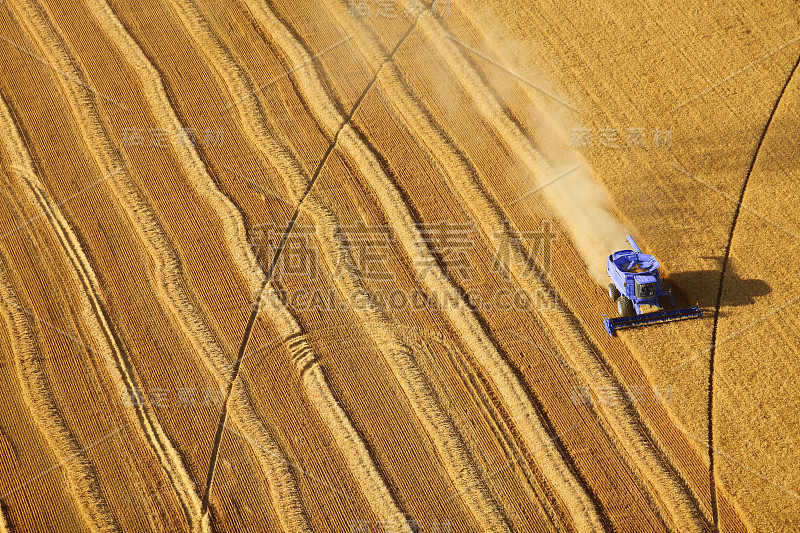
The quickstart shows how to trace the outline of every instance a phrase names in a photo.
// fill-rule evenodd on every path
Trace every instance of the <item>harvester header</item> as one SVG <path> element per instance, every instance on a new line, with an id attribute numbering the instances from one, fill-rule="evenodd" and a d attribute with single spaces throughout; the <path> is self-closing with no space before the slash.
<path id="1" fill-rule="evenodd" d="M 609 297 L 617 303 L 619 318 L 605 318 L 604 325 L 609 334 L 613 336 L 616 329 L 677 320 L 702 317 L 702 312 L 697 305 L 690 308 L 665 310 L 661 308 L 660 298 L 669 296 L 670 304 L 674 308 L 674 298 L 666 280 L 662 279 L 659 272 L 660 263 L 651 255 L 642 253 L 632 236 L 626 236 L 632 249 L 617 251 L 608 256 L 606 270 L 612 281 L 608 286 Z"/>

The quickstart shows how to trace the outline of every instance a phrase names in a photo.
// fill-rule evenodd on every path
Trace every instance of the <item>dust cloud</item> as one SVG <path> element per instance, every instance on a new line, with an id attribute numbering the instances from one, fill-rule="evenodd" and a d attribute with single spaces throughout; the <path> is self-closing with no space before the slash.
<path id="1" fill-rule="evenodd" d="M 579 166 L 557 181 L 545 186 L 540 190 L 556 212 L 586 264 L 589 273 L 602 287 L 610 283 L 605 271 L 606 257 L 612 252 L 627 246 L 626 237 L 632 231 L 624 225 L 615 214 L 605 189 L 592 175 L 590 169 L 586 163 L 575 162 Z M 533 182 L 539 181 L 532 177 Z"/>
<path id="2" fill-rule="evenodd" d="M 488 55 L 494 55 L 500 60 L 485 72 L 502 78 L 504 82 L 493 84 L 501 91 L 500 98 L 514 99 L 513 91 L 522 90 L 531 103 L 527 110 L 528 116 L 521 118 L 534 149 L 544 161 L 537 172 L 521 162 L 515 175 L 522 176 L 516 185 L 520 195 L 513 203 L 536 211 L 536 196 L 543 197 L 559 219 L 584 261 L 589 275 L 604 287 L 610 282 L 605 271 L 605 260 L 611 252 L 627 247 L 626 236 L 634 233 L 619 218 L 604 186 L 595 176 L 592 167 L 579 151 L 572 146 L 570 129 L 579 127 L 580 103 L 568 101 L 569 91 L 557 85 L 552 75 L 542 71 L 543 67 L 537 57 L 534 41 L 521 38 L 519 29 L 507 28 L 486 8 L 481 8 L 464 3 L 459 6 L 480 30 L 484 39 L 480 49 L 492 53 L 480 58 L 467 49 L 463 51 L 476 62 L 488 61 Z M 509 84 L 509 76 L 517 77 L 519 83 Z"/>

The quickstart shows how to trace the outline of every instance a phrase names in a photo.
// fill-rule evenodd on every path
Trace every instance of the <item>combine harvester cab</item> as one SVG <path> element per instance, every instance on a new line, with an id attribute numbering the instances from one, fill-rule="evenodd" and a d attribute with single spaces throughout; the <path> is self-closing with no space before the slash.
<path id="1" fill-rule="evenodd" d="M 604 323 L 606 331 L 613 336 L 616 329 L 690 318 L 701 318 L 703 313 L 698 306 L 682 309 L 662 310 L 659 303 L 662 296 L 669 296 L 671 306 L 674 307 L 674 298 L 665 281 L 661 279 L 658 269 L 661 264 L 651 255 L 642 253 L 631 235 L 627 239 L 633 250 L 620 250 L 608 256 L 606 270 L 612 282 L 608 287 L 609 295 L 612 301 L 616 301 L 620 317 L 614 318 L 605 318 Z"/>

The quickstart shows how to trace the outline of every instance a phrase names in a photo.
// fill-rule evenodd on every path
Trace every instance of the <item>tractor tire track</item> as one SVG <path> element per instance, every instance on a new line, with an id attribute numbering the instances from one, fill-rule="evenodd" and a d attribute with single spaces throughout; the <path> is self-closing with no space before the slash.
<path id="1" fill-rule="evenodd" d="M 27 181 L 32 193 L 60 240 L 64 251 L 74 269 L 72 274 L 83 288 L 87 299 L 84 303 L 85 317 L 93 334 L 106 352 L 106 368 L 119 390 L 135 390 L 138 382 L 129 360 L 110 327 L 103 307 L 99 300 L 100 290 L 93 272 L 74 235 L 65 220 L 55 217 L 54 207 L 33 182 Z M 190 526 L 195 530 L 201 530 L 199 497 L 179 455 L 156 418 L 145 405 L 132 405 L 131 415 L 139 422 L 137 427 L 155 455 L 174 488 Z M 94 108 L 86 86 L 60 82 L 61 87 L 83 136 L 103 174 L 109 177 L 119 174 L 123 166 L 111 147 L 103 126 Z M 83 79 L 70 56 L 66 45 L 46 14 L 29 1 L 23 0 L 16 4 L 22 23 L 44 56 L 75 80 Z M 115 178 L 109 182 L 116 185 L 115 193 L 137 205 L 138 209 L 127 205 L 129 212 L 146 216 L 139 200 L 130 186 Z M 26 174 L 32 171 L 32 166 L 19 145 L 15 151 Z M 36 174 L 30 173 L 25 179 L 29 180 Z"/>
<path id="2" fill-rule="evenodd" d="M 568 527 L 558 509 L 555 509 L 551 500 L 535 482 L 539 477 L 531 469 L 524 452 L 518 445 L 520 438 L 507 423 L 509 415 L 499 410 L 494 399 L 486 393 L 490 386 L 472 363 L 441 334 L 431 331 L 420 332 L 403 326 L 404 335 L 419 352 L 430 355 L 430 351 L 426 346 L 426 342 L 432 341 L 440 345 L 446 353 L 451 363 L 457 370 L 456 374 L 459 380 L 475 400 L 488 427 L 503 449 L 506 460 L 512 465 L 519 465 L 521 470 L 515 469 L 520 482 L 529 500 L 536 503 L 541 513 L 547 518 L 553 531 L 563 531 Z M 436 364 L 431 361 L 428 365 L 432 367 Z M 444 383 L 443 376 L 438 382 Z"/>
<path id="3" fill-rule="evenodd" d="M 0 309 L 13 339 L 12 349 L 15 356 L 14 365 L 19 380 L 22 399 L 35 425 L 43 436 L 57 459 L 67 457 L 74 458 L 62 465 L 67 488 L 78 514 L 89 530 L 101 533 L 111 533 L 119 530 L 100 492 L 93 466 L 81 451 L 82 449 L 67 427 L 50 392 L 35 344 L 35 335 L 23 306 L 17 298 L 11 281 L 6 274 L 8 268 L 4 261 L 0 273 Z"/>
<path id="4" fill-rule="evenodd" d="M 747 173 L 741 187 L 738 199 L 729 230 L 729 236 L 724 253 L 717 291 L 711 340 L 709 352 L 708 399 L 707 405 L 708 435 L 709 474 L 712 508 L 712 519 L 715 532 L 719 530 L 719 515 L 717 497 L 713 432 L 713 404 L 716 346 L 717 332 L 725 278 L 729 264 L 732 242 L 747 187 L 764 141 L 787 88 L 794 76 L 800 65 L 800 55 L 796 61 L 781 89 L 771 110 L 768 118 L 759 137 L 755 151 L 749 165 Z"/>
<path id="5" fill-rule="evenodd" d="M 267 287 L 267 299 L 273 311 L 272 317 L 285 339 L 308 396 L 333 436 L 337 446 L 341 451 L 362 492 L 376 516 L 387 523 L 394 524 L 405 524 L 408 520 L 399 508 L 374 462 L 363 440 L 334 395 L 314 354 L 305 336 L 294 318 L 280 300 L 272 287 Z"/>
<path id="6" fill-rule="evenodd" d="M 438 301 L 469 346 L 476 350 L 481 364 L 501 393 L 512 415 L 531 449 L 538 450 L 544 471 L 549 473 L 557 490 L 566 501 L 582 506 L 580 510 L 591 509 L 591 504 L 585 496 L 581 499 L 579 485 L 571 478 L 567 467 L 539 419 L 536 411 L 516 377 L 499 354 L 471 311 L 440 269 L 426 269 L 423 281 L 429 292 L 437 296 Z M 390 220 L 413 264 L 437 264 L 428 246 L 420 245 L 424 241 L 400 193 L 384 171 L 373 151 L 366 142 L 348 123 L 340 131 L 340 143 L 357 163 L 360 171 L 380 200 L 381 207 Z M 323 88 L 322 83 L 311 68 L 295 75 L 300 78 L 306 99 L 321 121 L 327 124 L 337 124 L 336 117 L 325 118 L 322 114 L 336 107 L 325 91 L 304 89 L 309 86 Z M 383 81 L 382 72 L 395 70 L 389 55 L 378 68 L 376 78 Z M 308 63 L 309 53 L 304 47 L 299 49 L 300 55 L 292 59 L 298 64 Z M 291 42 L 282 47 L 284 52 L 298 48 L 292 35 Z M 271 35 L 279 34 L 274 27 L 268 27 Z M 395 82 L 398 77 L 396 73 L 389 78 Z M 414 29 L 413 24 L 406 35 Z"/>
<path id="7" fill-rule="evenodd" d="M 317 196 L 312 187 L 339 137 L 352 134 L 342 118 L 327 123 L 337 126 L 337 131 L 324 157 L 311 178 L 307 176 L 290 150 L 268 130 L 249 81 L 196 11 L 195 7 L 187 2 L 175 2 L 175 9 L 184 25 L 217 70 L 232 95 L 246 95 L 237 99 L 235 104 L 245 131 L 251 141 L 279 171 L 286 181 L 286 186 L 300 207 L 305 207 L 312 218 L 324 251 L 324 255 L 332 271 L 338 267 L 341 274 L 335 281 L 339 290 L 361 321 L 371 339 L 384 356 L 423 425 L 436 444 L 442 461 L 452 481 L 463 493 L 463 498 L 478 522 L 488 529 L 499 531 L 509 531 L 504 518 L 478 475 L 461 437 L 441 407 L 441 400 L 435 396 L 427 378 L 421 370 L 412 352 L 404 343 L 386 315 L 372 300 L 358 275 L 336 217 Z M 369 88 L 370 84 L 352 110 L 351 115 Z M 291 229 L 291 223 L 284 237 L 284 243 Z"/>

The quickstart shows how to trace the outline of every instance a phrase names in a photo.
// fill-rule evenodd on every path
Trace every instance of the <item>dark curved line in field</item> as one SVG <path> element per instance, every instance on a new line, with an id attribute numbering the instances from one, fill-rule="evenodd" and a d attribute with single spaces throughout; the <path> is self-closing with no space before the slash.
<path id="1" fill-rule="evenodd" d="M 202 500 L 201 515 L 205 515 L 208 509 L 215 468 L 227 417 L 227 407 L 230 396 L 244 358 L 245 352 L 260 306 L 261 296 L 272 279 L 277 263 L 299 215 L 304 202 L 310 193 L 331 153 L 336 145 L 341 132 L 351 121 L 363 100 L 374 85 L 383 66 L 393 60 L 396 53 L 417 25 L 416 19 L 391 51 L 386 60 L 375 72 L 372 79 L 359 96 L 331 141 L 325 153 L 315 169 L 308 186 L 296 208 L 283 235 L 264 279 L 258 292 L 258 298 L 254 304 L 242 338 L 232 376 L 225 397 L 210 459 L 205 488 Z"/>
<path id="2" fill-rule="evenodd" d="M 747 186 L 765 138 L 784 94 L 795 73 L 800 65 L 800 56 L 798 56 L 793 68 L 783 85 L 762 131 L 754 154 L 752 158 L 744 181 L 741 188 L 738 200 L 730 227 L 728 240 L 723 258 L 716 299 L 709 357 L 708 396 L 707 410 L 708 428 L 709 475 L 712 509 L 712 519 L 715 532 L 719 531 L 718 512 L 715 478 L 715 468 L 713 438 L 713 396 L 716 341 L 719 316 L 726 272 L 728 267 L 732 241 L 737 224 Z"/>

